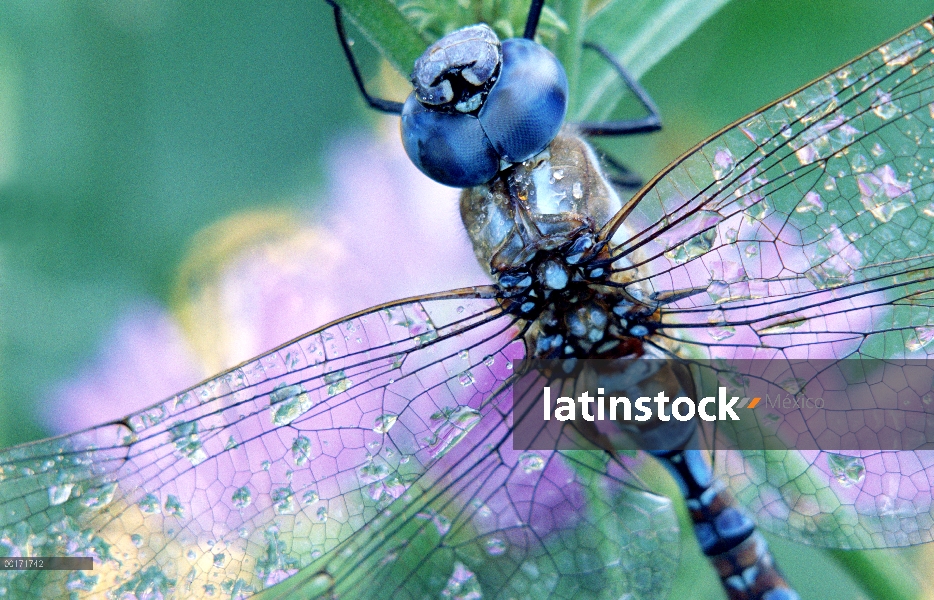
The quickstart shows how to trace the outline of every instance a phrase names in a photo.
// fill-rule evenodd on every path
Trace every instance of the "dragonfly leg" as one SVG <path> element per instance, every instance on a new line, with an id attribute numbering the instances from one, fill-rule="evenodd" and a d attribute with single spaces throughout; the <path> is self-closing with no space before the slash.
<path id="1" fill-rule="evenodd" d="M 662 129 L 661 118 L 656 105 L 647 92 L 638 82 L 608 50 L 597 44 L 585 42 L 584 47 L 598 52 L 614 69 L 649 114 L 643 118 L 600 122 L 586 122 L 575 124 L 585 136 L 619 136 L 653 132 Z"/>
<path id="2" fill-rule="evenodd" d="M 545 0 L 532 0 L 523 35 L 525 39 L 533 40 L 538 26 L 540 17 Z"/>
<path id="3" fill-rule="evenodd" d="M 392 114 L 401 115 L 403 104 L 398 102 L 377 97 L 370 94 L 366 89 L 364 81 L 352 52 L 351 48 L 344 29 L 343 24 L 340 7 L 332 0 L 326 0 L 333 8 L 337 34 L 345 55 L 348 61 L 351 71 L 359 90 L 367 104 L 372 108 L 379 111 Z"/>
<path id="4" fill-rule="evenodd" d="M 643 178 L 634 172 L 607 152 L 603 150 L 597 149 L 606 168 L 607 179 L 616 187 L 626 190 L 636 190 L 642 187 L 644 183 Z"/>

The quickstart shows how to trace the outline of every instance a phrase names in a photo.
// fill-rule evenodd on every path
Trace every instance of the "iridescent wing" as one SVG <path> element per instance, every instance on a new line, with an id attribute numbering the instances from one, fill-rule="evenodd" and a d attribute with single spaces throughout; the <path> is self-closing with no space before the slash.
<path id="1" fill-rule="evenodd" d="M 68 436 L 12 448 L 0 453 L 0 545 L 11 556 L 93 556 L 94 572 L 0 571 L 0 589 L 14 596 L 61 597 L 69 594 L 123 597 L 245 597 L 297 575 L 283 585 L 350 597 L 399 598 L 465 594 L 474 589 L 528 597 L 574 597 L 579 590 L 600 586 L 616 598 L 628 591 L 647 598 L 666 586 L 677 554 L 676 524 L 669 503 L 632 486 L 624 465 L 594 455 L 524 454 L 512 450 L 510 427 L 512 360 L 523 358 L 522 322 L 501 311 L 491 288 L 478 288 L 384 305 L 325 327 L 126 419 Z"/>
<path id="2" fill-rule="evenodd" d="M 853 363 L 837 363 L 843 359 L 885 359 L 899 384 L 885 387 L 868 371 L 846 381 L 843 392 L 850 401 L 849 410 L 826 416 L 826 426 L 817 431 L 816 419 L 808 420 L 805 436 L 862 436 L 864 452 L 847 455 L 810 451 L 726 453 L 718 461 L 719 471 L 766 528 L 802 541 L 843 548 L 877 548 L 929 542 L 934 534 L 934 453 L 921 450 L 933 440 L 931 364 L 920 362 L 923 384 L 913 386 L 904 359 L 927 359 L 934 350 L 934 58 L 934 26 L 927 20 L 843 67 L 716 134 L 661 173 L 606 226 L 605 233 L 613 238 L 616 274 L 629 294 L 659 307 L 662 328 L 649 341 L 665 353 L 696 359 L 804 361 L 824 365 L 796 381 L 791 392 L 816 397 L 833 389 L 824 375 L 844 372 Z M 873 424 L 868 417 L 897 404 L 903 418 Z M 875 449 L 912 449 L 905 452 L 870 451 Z"/>

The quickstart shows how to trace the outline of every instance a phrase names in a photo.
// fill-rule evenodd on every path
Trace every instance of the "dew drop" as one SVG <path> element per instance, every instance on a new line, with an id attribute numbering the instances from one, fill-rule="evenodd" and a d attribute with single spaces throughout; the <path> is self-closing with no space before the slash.
<path id="1" fill-rule="evenodd" d="M 900 113 L 901 109 L 896 104 L 891 101 L 891 95 L 878 88 L 876 92 L 877 99 L 872 110 L 873 113 L 881 119 L 886 120 L 890 119 Z"/>
<path id="2" fill-rule="evenodd" d="M 301 385 L 290 385 L 280 384 L 270 394 L 271 416 L 273 425 L 281 426 L 289 424 L 312 408 L 314 404 L 313 399 L 305 391 Z"/>
<path id="3" fill-rule="evenodd" d="M 274 489 L 271 495 L 271 498 L 274 505 L 274 509 L 277 514 L 286 514 L 294 512 L 293 493 L 291 489 L 287 487 Z"/>
<path id="4" fill-rule="evenodd" d="M 317 521 L 321 523 L 325 523 L 328 519 L 328 510 L 324 507 L 320 507 L 316 512 L 316 517 Z"/>
<path id="5" fill-rule="evenodd" d="M 143 536 L 139 534 L 132 534 L 130 537 L 132 543 L 137 549 L 143 546 L 144 540 Z"/>
<path id="6" fill-rule="evenodd" d="M 915 337 L 908 340 L 905 345 L 907 349 L 913 352 L 920 350 L 925 347 L 933 341 L 934 341 L 934 326 L 915 327 Z"/>
<path id="7" fill-rule="evenodd" d="M 383 415 L 376 417 L 375 421 L 375 425 L 373 429 L 374 432 L 380 434 L 385 434 L 392 428 L 398 419 L 397 415 L 387 413 Z"/>
<path id="8" fill-rule="evenodd" d="M 74 484 L 72 483 L 66 483 L 68 484 L 53 485 L 48 488 L 49 502 L 52 505 L 59 505 L 65 503 L 70 497 Z"/>
<path id="9" fill-rule="evenodd" d="M 297 466 L 302 466 L 306 464 L 311 457 L 310 439 L 304 436 L 297 436 L 293 442 L 292 449 L 293 460 Z"/>
<path id="10" fill-rule="evenodd" d="M 862 154 L 857 154 L 852 157 L 850 161 L 851 165 L 851 169 L 853 173 L 863 173 L 870 169 L 871 166 L 866 156 Z"/>
<path id="11" fill-rule="evenodd" d="M 532 452 L 529 452 L 519 455 L 519 464 L 523 471 L 528 474 L 542 470 L 545 465 L 544 459 L 536 453 Z"/>
<path id="12" fill-rule="evenodd" d="M 324 382 L 328 384 L 327 393 L 329 396 L 333 396 L 343 392 L 350 388 L 352 385 L 352 381 L 348 378 L 346 376 L 343 370 L 340 370 L 335 372 L 326 374 L 323 378 Z"/>
<path id="13" fill-rule="evenodd" d="M 734 158 L 728 149 L 720 149 L 715 152 L 714 163 L 712 166 L 712 172 L 715 179 L 720 180 L 727 176 L 733 169 L 735 164 Z"/>
<path id="14" fill-rule="evenodd" d="M 89 491 L 82 499 L 83 504 L 90 508 L 101 508 L 109 504 L 112 500 L 115 494 L 117 487 L 115 481 Z"/>
<path id="15" fill-rule="evenodd" d="M 486 549 L 487 553 L 493 556 L 497 556 L 503 554 L 506 550 L 506 546 L 505 542 L 501 539 L 496 537 L 491 537 L 486 542 Z"/>
<path id="16" fill-rule="evenodd" d="M 242 509 L 248 506 L 252 502 L 251 493 L 247 487 L 243 486 L 234 491 L 232 498 L 233 505 L 238 509 Z"/>
<path id="17" fill-rule="evenodd" d="M 709 336 L 718 342 L 731 337 L 735 334 L 735 328 L 730 325 L 713 325 L 708 330 Z"/>
<path id="18" fill-rule="evenodd" d="M 817 214 L 824 212 L 826 206 L 818 193 L 812 190 L 806 193 L 796 208 L 796 212 L 802 213 L 811 212 Z"/>
<path id="19" fill-rule="evenodd" d="M 184 508 L 177 496 L 169 494 L 164 506 L 165 515 L 174 516 L 180 518 L 184 518 Z"/>
<path id="20" fill-rule="evenodd" d="M 428 510 L 430 511 L 418 513 L 416 517 L 421 519 L 430 521 L 434 524 L 439 536 L 444 536 L 450 531 L 451 525 L 450 519 L 443 515 L 439 514 L 432 510 Z"/>
<path id="21" fill-rule="evenodd" d="M 445 587 L 441 592 L 441 597 L 462 600 L 479 600 L 482 596 L 482 591 L 479 582 L 474 573 L 469 570 L 465 565 L 460 562 L 455 562 L 453 573 L 449 578 Z"/>
<path id="22" fill-rule="evenodd" d="M 846 456 L 834 453 L 828 453 L 827 456 L 828 465 L 833 476 L 840 485 L 846 488 L 861 483 L 865 477 L 865 465 L 863 460 L 858 457 Z"/>
<path id="23" fill-rule="evenodd" d="M 160 512 L 160 503 L 157 497 L 152 494 L 146 494 L 138 503 L 141 511 L 146 514 L 154 514 Z"/>
<path id="24" fill-rule="evenodd" d="M 198 423 L 194 421 L 176 423 L 169 429 L 172 442 L 178 455 L 189 460 L 194 467 L 207 459 L 207 453 L 203 450 L 198 431 Z"/>
<path id="25" fill-rule="evenodd" d="M 320 498 L 318 494 L 315 490 L 309 490 L 304 493 L 302 497 L 302 502 L 307 505 L 310 505 L 318 502 Z"/>
<path id="26" fill-rule="evenodd" d="M 432 458 L 439 459 L 465 437 L 480 420 L 481 416 L 480 412 L 466 405 L 454 407 L 447 407 L 429 417 L 432 423 L 432 434 L 426 439 Z"/>
<path id="27" fill-rule="evenodd" d="M 700 256 L 708 252 L 712 247 L 716 239 L 717 232 L 715 228 L 711 228 L 701 232 L 682 243 L 676 245 L 666 250 L 664 256 L 677 264 L 682 264 Z"/>

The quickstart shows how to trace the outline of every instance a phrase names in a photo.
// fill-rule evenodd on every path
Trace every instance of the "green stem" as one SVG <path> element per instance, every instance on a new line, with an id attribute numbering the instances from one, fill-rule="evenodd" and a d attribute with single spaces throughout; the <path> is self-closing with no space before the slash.
<path id="1" fill-rule="evenodd" d="M 563 0 L 556 3 L 556 10 L 562 17 L 567 25 L 567 33 L 559 36 L 556 49 L 557 58 L 564 65 L 568 77 L 569 89 L 572 106 L 569 106 L 568 114 L 575 114 L 574 99 L 579 97 L 577 88 L 579 87 L 582 47 L 586 24 L 586 3 L 582 0 Z"/>
<path id="2" fill-rule="evenodd" d="M 405 74 L 411 72 L 413 64 L 429 44 L 430 40 L 424 39 L 394 4 L 388 0 L 335 0 L 349 20 L 359 29 L 393 66 L 399 72 Z"/>
<path id="3" fill-rule="evenodd" d="M 827 555 L 835 560 L 862 589 L 873 600 L 917 600 L 920 596 L 920 590 L 914 577 L 908 569 L 888 555 L 880 552 L 833 550 L 826 550 Z"/>

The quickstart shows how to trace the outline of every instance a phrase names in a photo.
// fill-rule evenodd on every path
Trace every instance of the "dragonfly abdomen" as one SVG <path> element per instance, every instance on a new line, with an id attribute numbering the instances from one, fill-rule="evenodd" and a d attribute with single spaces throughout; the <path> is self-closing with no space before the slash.
<path id="1" fill-rule="evenodd" d="M 723 483 L 713 476 L 712 470 L 702 451 L 689 449 L 670 452 L 652 452 L 667 468 L 682 489 L 702 552 L 708 557 L 721 580 L 730 600 L 799 600 L 799 595 L 793 590 L 777 567 L 766 541 L 758 531 L 752 518 Z"/>

